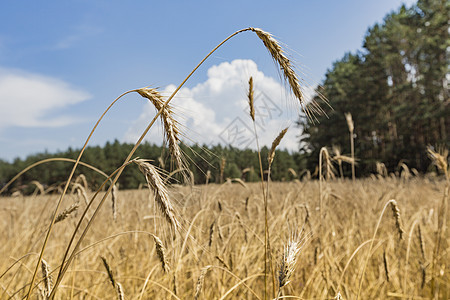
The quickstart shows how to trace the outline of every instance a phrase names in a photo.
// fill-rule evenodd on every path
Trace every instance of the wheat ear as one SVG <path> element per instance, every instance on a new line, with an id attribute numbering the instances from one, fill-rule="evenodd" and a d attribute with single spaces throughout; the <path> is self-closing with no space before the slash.
<path id="1" fill-rule="evenodd" d="M 156 89 L 150 88 L 141 88 L 136 91 L 143 97 L 148 99 L 155 107 L 157 111 L 162 109 L 161 118 L 164 128 L 166 138 L 168 142 L 169 148 L 170 153 L 177 166 L 178 169 L 184 169 L 184 166 L 180 148 L 179 145 L 180 140 L 179 139 L 180 132 L 179 129 L 179 124 L 173 116 L 172 107 L 168 104 L 164 106 L 165 102 L 161 95 Z"/>
<path id="2" fill-rule="evenodd" d="M 422 235 L 422 232 L 420 224 L 418 226 L 418 237 L 420 248 L 420 250 L 422 257 L 423 260 L 426 260 L 425 255 L 425 242 Z"/>
<path id="3" fill-rule="evenodd" d="M 300 236 L 295 236 L 290 238 L 288 242 L 284 247 L 284 248 L 279 266 L 278 277 L 278 283 L 279 287 L 278 294 L 276 299 L 280 299 L 282 288 L 290 283 L 290 278 L 294 271 L 296 266 L 298 255 L 303 245 L 302 241 L 300 240 Z"/>
<path id="4" fill-rule="evenodd" d="M 203 268 L 202 267 L 201 273 L 197 281 L 194 297 L 195 300 L 197 300 L 199 297 L 202 290 L 203 284 L 204 286 L 204 281 L 205 277 L 212 266 L 210 265 L 207 266 Z"/>
<path id="5" fill-rule="evenodd" d="M 54 224 L 55 224 L 62 221 L 68 217 L 72 212 L 76 211 L 79 207 L 79 203 L 74 203 L 69 207 L 63 210 L 55 219 Z"/>
<path id="6" fill-rule="evenodd" d="M 122 285 L 121 285 L 118 281 L 116 285 L 117 291 L 118 300 L 124 300 L 125 298 L 124 299 L 124 294 Z"/>
<path id="7" fill-rule="evenodd" d="M 43 259 L 42 258 L 41 263 L 42 275 L 44 283 L 44 292 L 46 299 L 48 298 L 51 292 L 52 288 L 52 279 L 50 275 L 49 266 L 47 262 Z"/>
<path id="8" fill-rule="evenodd" d="M 106 270 L 110 281 L 113 287 L 116 288 L 116 282 L 114 278 L 113 273 L 105 257 L 101 256 L 101 259 Z"/>
<path id="9" fill-rule="evenodd" d="M 317 103 L 313 102 L 310 103 L 311 107 L 307 107 L 299 82 L 299 80 L 294 70 L 291 62 L 286 55 L 284 51 L 277 40 L 273 38 L 271 34 L 259 28 L 252 28 L 248 28 L 256 33 L 267 49 L 275 62 L 277 62 L 282 72 L 284 79 L 288 82 L 291 89 L 294 95 L 299 101 L 302 108 L 305 113 L 310 120 L 313 120 L 314 116 L 314 112 L 319 114 L 323 114 L 323 111 Z"/>
<path id="10" fill-rule="evenodd" d="M 397 203 L 395 200 L 391 200 L 390 203 L 390 204 L 393 214 L 395 220 L 396 226 L 399 236 L 400 240 L 404 239 L 403 238 L 404 232 L 402 225 L 400 211 L 398 207 Z"/>
<path id="11" fill-rule="evenodd" d="M 117 208 L 118 192 L 118 188 L 116 184 L 115 184 L 112 189 L 111 192 L 112 209 L 113 215 L 113 219 L 116 220 L 117 216 Z"/>
<path id="12" fill-rule="evenodd" d="M 386 256 L 386 251 L 384 251 L 383 254 L 383 261 L 385 273 L 387 283 L 388 282 L 390 281 L 389 269 L 387 255 Z"/>
<path id="13" fill-rule="evenodd" d="M 209 237 L 209 242 L 208 244 L 210 248 L 212 246 L 213 238 L 214 230 L 215 222 L 214 220 L 210 226 Z"/>
<path id="14" fill-rule="evenodd" d="M 254 94 L 253 81 L 253 77 L 250 77 L 249 82 L 249 87 L 248 98 L 250 111 L 250 115 L 253 121 L 255 121 L 255 117 L 254 100 Z"/>
<path id="15" fill-rule="evenodd" d="M 163 271 L 166 273 L 168 273 L 170 269 L 169 266 L 165 252 L 165 248 L 161 240 L 155 235 L 153 235 L 154 240 L 156 249 L 156 252 L 161 263 Z"/>
<path id="16" fill-rule="evenodd" d="M 269 166 L 272 164 L 275 154 L 276 147 L 278 146 L 282 139 L 285 135 L 288 129 L 288 127 L 284 129 L 283 129 L 272 143 L 272 145 L 268 155 L 268 160 Z"/>
<path id="17" fill-rule="evenodd" d="M 448 171 L 448 162 L 447 164 L 448 150 L 446 149 L 438 149 L 438 151 L 434 151 L 431 146 L 427 146 L 427 153 L 429 157 L 439 170 L 443 171 L 447 180 L 450 180 L 449 174 Z"/>
<path id="18" fill-rule="evenodd" d="M 174 209 L 170 201 L 168 191 L 162 179 L 156 169 L 153 165 L 146 161 L 141 159 L 133 160 L 138 166 L 141 172 L 144 174 L 149 187 L 155 194 L 155 200 L 160 210 L 168 222 L 173 227 L 175 231 L 179 229 L 180 225 L 176 217 Z"/>

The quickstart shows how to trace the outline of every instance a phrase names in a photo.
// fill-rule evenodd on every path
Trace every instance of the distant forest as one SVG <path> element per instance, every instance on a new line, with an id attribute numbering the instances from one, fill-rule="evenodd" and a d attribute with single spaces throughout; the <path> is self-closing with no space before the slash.
<path id="1" fill-rule="evenodd" d="M 303 119 L 299 122 L 303 128 L 300 153 L 307 153 L 308 168 L 312 169 L 317 163 L 317 158 L 321 147 L 339 146 L 342 153 L 350 153 L 349 134 L 345 114 L 350 112 L 354 121 L 355 155 L 359 160 L 357 175 L 363 176 L 369 173 L 376 161 L 383 162 L 389 170 L 393 171 L 400 162 L 405 162 L 409 167 L 425 172 L 430 164 L 425 151 L 428 145 L 450 149 L 450 74 L 449 70 L 450 46 L 448 18 L 450 14 L 450 2 L 445 0 L 419 0 L 416 5 L 409 8 L 404 6 L 386 16 L 383 22 L 368 29 L 363 42 L 363 49 L 356 53 L 347 53 L 341 60 L 337 61 L 327 73 L 321 91 L 329 100 L 333 110 L 327 110 L 328 117 L 321 117 L 314 124 Z"/>
<path id="2" fill-rule="evenodd" d="M 189 147 L 182 145 L 181 147 L 194 178 L 196 184 L 206 183 L 206 177 L 209 171 L 209 182 L 221 183 L 228 178 L 239 178 L 245 181 L 256 181 L 260 179 L 259 165 L 257 152 L 252 150 L 240 150 L 235 148 L 218 146 L 210 147 L 194 145 Z M 18 189 L 31 191 L 36 187 L 30 182 L 35 180 L 46 187 L 64 182 L 67 178 L 73 166 L 73 162 L 51 161 L 31 169 L 19 178 L 10 190 Z M 89 164 L 109 175 L 120 166 L 134 145 L 117 141 L 107 142 L 104 147 L 87 147 L 82 158 L 82 162 Z M 80 150 L 69 149 L 66 151 L 53 154 L 45 153 L 32 155 L 23 160 L 18 158 L 11 163 L 0 160 L 0 187 L 22 170 L 36 162 L 49 158 L 61 157 L 65 158 L 76 159 Z M 298 173 L 303 171 L 305 166 L 299 153 L 290 154 L 287 150 L 277 150 L 271 173 L 272 180 L 278 181 L 291 180 L 297 177 Z M 163 147 L 148 143 L 143 143 L 138 148 L 134 157 L 152 160 L 154 165 L 158 167 L 168 175 L 173 169 L 167 150 Z M 132 164 L 125 169 L 118 182 L 121 189 L 128 189 L 137 188 L 140 183 L 145 183 L 145 179 L 136 165 Z M 104 181 L 105 177 L 84 166 L 79 166 L 76 175 L 84 174 L 90 186 L 97 187 Z M 263 168 L 267 169 L 267 157 L 269 149 L 264 146 L 261 150 Z M 180 174 L 176 174 L 171 178 L 174 184 L 180 178 Z"/>
<path id="3" fill-rule="evenodd" d="M 328 99 L 332 109 L 323 106 L 328 116 L 319 118 L 314 123 L 301 117 L 298 121 L 299 127 L 289 129 L 299 131 L 299 151 L 294 153 L 282 150 L 276 152 L 271 178 L 276 181 L 299 179 L 306 172 L 316 176 L 319 153 L 322 147 L 328 148 L 332 158 L 340 154 L 350 156 L 350 135 L 345 115 L 351 113 L 354 126 L 353 132 L 355 156 L 358 160 L 356 176 L 361 177 L 376 173 L 376 162 L 383 162 L 389 172 L 399 171 L 400 165 L 404 164 L 422 173 L 428 172 L 431 163 L 426 154 L 426 146 L 450 149 L 450 128 L 449 55 L 450 43 L 448 21 L 450 13 L 450 2 L 443 0 L 420 0 L 410 8 L 403 6 L 387 15 L 381 23 L 369 28 L 363 42 L 363 49 L 356 53 L 347 53 L 329 69 L 319 92 Z M 197 185 L 205 182 L 209 170 L 210 182 L 221 182 L 229 178 L 240 178 L 245 181 L 256 181 L 260 178 L 258 156 L 255 151 L 222 146 L 202 147 L 197 145 L 190 147 L 181 145 Z M 134 145 L 114 141 L 102 147 L 88 147 L 81 160 L 109 174 L 120 166 Z M 71 163 L 58 161 L 38 166 L 21 176 L 8 191 L 31 189 L 30 182 L 36 180 L 46 187 L 66 181 L 72 167 Z M 63 152 L 52 154 L 47 153 L 32 155 L 23 160 L 18 158 L 11 163 L 0 160 L 0 188 L 24 168 L 42 159 L 54 157 L 76 158 L 80 150 L 69 149 Z M 135 156 L 153 160 L 155 165 L 170 173 L 172 169 L 166 150 L 160 146 L 145 143 L 139 146 Z M 135 165 L 127 167 L 119 180 L 120 188 L 137 188 L 145 179 Z M 98 186 L 105 178 L 88 168 L 80 166 L 77 172 L 86 176 L 91 185 Z M 263 169 L 267 164 L 267 147 L 261 150 Z M 341 169 L 344 176 L 351 176 L 350 166 L 344 163 Z M 174 183 L 179 176 L 175 174 Z"/>

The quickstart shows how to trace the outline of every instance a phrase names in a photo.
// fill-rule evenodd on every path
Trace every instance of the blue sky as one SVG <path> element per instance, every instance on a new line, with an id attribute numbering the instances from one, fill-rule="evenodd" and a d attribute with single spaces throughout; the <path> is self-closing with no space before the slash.
<path id="1" fill-rule="evenodd" d="M 105 108 L 119 95 L 128 90 L 146 86 L 157 87 L 166 96 L 213 47 L 234 31 L 251 26 L 260 28 L 273 34 L 284 46 L 290 57 L 296 64 L 305 83 L 305 93 L 311 94 L 314 86 L 322 81 L 328 68 L 346 52 L 360 50 L 366 30 L 404 2 L 408 7 L 416 1 L 379 0 L 375 1 L 350 0 L 334 1 L 147 1 L 4 1 L 0 6 L 0 159 L 10 160 L 38 152 L 64 150 L 68 147 L 81 147 L 94 124 Z M 187 83 L 173 104 L 184 130 L 184 141 L 209 144 L 222 143 L 236 143 L 227 130 L 233 127 L 245 132 L 248 119 L 245 112 L 245 98 L 248 76 L 254 76 L 256 91 L 260 100 L 260 121 L 258 125 L 262 144 L 269 144 L 283 127 L 290 126 L 289 133 L 281 146 L 293 150 L 297 147 L 298 130 L 294 125 L 298 112 L 296 105 L 292 105 L 274 64 L 255 34 L 247 32 L 233 38 L 211 57 Z M 138 95 L 129 95 L 121 100 L 108 115 L 92 139 L 92 146 L 116 139 L 134 143 L 156 111 Z M 156 127 L 148 135 L 147 140 L 160 144 L 162 140 L 160 127 Z M 238 146 L 246 146 L 243 139 Z"/>

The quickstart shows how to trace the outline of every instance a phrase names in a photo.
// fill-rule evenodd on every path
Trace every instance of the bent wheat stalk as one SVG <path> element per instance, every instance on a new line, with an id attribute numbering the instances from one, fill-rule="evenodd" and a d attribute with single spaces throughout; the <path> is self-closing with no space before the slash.
<path id="1" fill-rule="evenodd" d="M 31 280 L 29 289 L 26 298 L 27 300 L 30 298 L 31 294 L 39 267 L 40 262 L 43 257 L 45 249 L 52 231 L 53 226 L 59 210 L 61 204 L 66 194 L 72 179 L 87 145 L 96 129 L 103 118 L 113 105 L 120 99 L 127 94 L 133 92 L 133 90 L 126 92 L 122 94 L 113 101 L 104 112 L 100 117 L 94 126 L 84 144 L 82 148 L 72 169 L 68 179 L 61 195 L 58 201 L 50 223 L 49 228 L 47 231 L 35 269 Z M 55 291 L 57 286 L 55 285 L 53 292 Z"/>
<path id="2" fill-rule="evenodd" d="M 82 241 L 97 215 L 100 209 L 107 198 L 109 193 L 105 193 L 103 197 L 98 205 L 92 215 L 74 248 L 70 256 L 68 256 L 71 246 L 74 240 L 77 233 L 80 228 L 84 218 L 92 205 L 96 197 L 104 187 L 108 181 L 110 181 L 113 176 L 124 169 L 127 165 L 131 164 L 135 160 L 132 160 L 117 169 L 105 180 L 92 197 L 89 203 L 86 207 L 75 228 L 71 238 L 66 248 L 66 250 L 61 263 L 61 267 L 51 294 L 48 298 L 53 299 L 57 290 L 57 288 L 69 267 Z M 114 181 L 109 187 L 108 191 L 111 192 L 111 191 L 115 183 Z"/>

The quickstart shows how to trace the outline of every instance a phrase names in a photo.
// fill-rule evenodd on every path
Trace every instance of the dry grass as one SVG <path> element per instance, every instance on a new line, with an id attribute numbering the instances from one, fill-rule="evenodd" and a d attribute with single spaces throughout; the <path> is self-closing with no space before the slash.
<path id="1" fill-rule="evenodd" d="M 283 295 L 293 295 L 306 299 L 333 299 L 339 292 L 343 299 L 355 299 L 362 268 L 367 257 L 368 261 L 362 282 L 361 299 L 385 299 L 389 297 L 430 298 L 432 278 L 437 299 L 446 299 L 449 294 L 448 251 L 449 237 L 442 236 L 439 255 L 434 255 L 439 211 L 446 182 L 438 179 L 422 179 L 414 177 L 406 181 L 399 179 L 359 180 L 354 184 L 348 181 L 331 181 L 327 183 L 328 192 L 323 196 L 323 229 L 319 237 L 318 195 L 319 186 L 317 181 L 281 183 L 271 183 L 268 220 L 271 234 L 272 259 L 275 266 L 283 256 L 283 251 L 276 250 L 284 247 L 288 230 L 287 222 L 301 229 L 307 214 L 304 208 L 309 207 L 310 241 L 296 254 L 297 262 L 295 271 L 290 274 L 290 283 L 283 288 Z M 189 232 L 175 239 L 161 228 L 167 228 L 165 218 L 156 212 L 159 208 L 147 190 L 119 191 L 121 201 L 116 222 L 107 209 L 99 214 L 97 224 L 86 237 L 78 254 L 59 287 L 57 298 L 68 300 L 73 293 L 74 299 L 118 299 L 118 287 L 112 289 L 107 275 L 99 276 L 99 272 L 105 274 L 105 269 L 99 262 L 99 255 L 111 256 L 116 276 L 126 293 L 126 299 L 137 299 L 142 292 L 143 298 L 174 299 L 174 269 L 163 271 L 153 235 L 161 236 L 161 243 L 166 244 L 165 255 L 168 264 L 174 265 L 178 263 L 176 277 L 178 299 L 217 299 L 228 293 L 228 299 L 257 299 L 256 295 L 262 299 L 264 256 L 264 208 L 259 184 L 246 183 L 247 188 L 227 182 L 222 185 L 211 184 L 198 187 L 202 193 L 185 186 L 168 189 L 168 194 L 182 217 L 190 227 Z M 0 298 L 21 299 L 26 293 L 26 285 L 31 275 L 29 270 L 33 267 L 50 215 L 49 208 L 57 202 L 58 195 L 35 196 L 15 198 L 1 198 L 4 209 L 0 211 L 2 227 L 7 229 L 0 232 Z M 420 228 L 420 234 L 427 248 L 416 238 L 412 239 L 409 251 L 408 272 L 405 286 L 403 271 L 408 246 L 405 239 L 399 241 L 395 218 L 387 213 L 381 221 L 371 252 L 366 252 L 383 207 L 391 198 L 395 198 L 401 213 L 404 230 L 408 233 L 416 219 Z M 59 260 L 76 223 L 69 218 L 55 227 L 46 257 L 57 272 Z M 436 260 L 433 276 L 431 264 L 433 256 Z M 389 282 L 386 277 L 386 265 L 389 275 Z M 40 294 L 37 288 L 33 295 Z M 220 201 L 222 210 L 216 205 Z M 209 229 L 214 222 L 214 230 Z M 147 276 L 148 282 L 143 290 Z"/>

